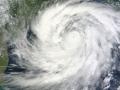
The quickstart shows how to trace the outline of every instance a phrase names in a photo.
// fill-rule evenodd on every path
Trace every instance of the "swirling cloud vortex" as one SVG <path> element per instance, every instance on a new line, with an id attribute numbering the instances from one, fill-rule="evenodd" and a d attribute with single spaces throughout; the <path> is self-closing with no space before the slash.
<path id="1" fill-rule="evenodd" d="M 16 48 L 14 52 L 20 58 L 17 62 L 21 65 L 26 67 L 29 72 L 18 74 L 20 75 L 13 75 L 13 80 L 11 83 L 15 85 L 19 85 L 23 87 L 35 86 L 37 87 L 52 86 L 50 90 L 64 90 L 79 90 L 77 87 L 81 88 L 80 90 L 89 90 L 87 86 L 95 86 L 96 82 L 100 79 L 101 75 L 105 73 L 110 71 L 112 65 L 115 61 L 111 53 L 113 47 L 114 49 L 114 44 L 119 44 L 120 42 L 119 36 L 120 30 L 120 15 L 119 11 L 112 9 L 110 6 L 96 3 L 94 2 L 84 2 L 80 3 L 72 2 L 66 2 L 68 3 L 61 4 L 57 3 L 44 10 L 39 12 L 38 16 L 33 20 L 31 26 L 31 30 L 37 38 L 30 43 L 26 37 L 20 37 L 19 40 L 16 40 Z M 59 84 L 59 89 L 53 86 Z M 24 62 L 22 58 L 25 58 Z M 45 88 L 42 90 L 46 90 Z"/>

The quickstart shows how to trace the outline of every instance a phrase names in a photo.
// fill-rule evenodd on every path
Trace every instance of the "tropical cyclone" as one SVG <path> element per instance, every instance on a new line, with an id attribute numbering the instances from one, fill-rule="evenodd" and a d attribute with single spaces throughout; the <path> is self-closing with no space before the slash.
<path id="1" fill-rule="evenodd" d="M 51 6 L 42 11 L 40 11 L 37 17 L 33 20 L 29 29 L 27 33 L 24 32 L 18 39 L 14 42 L 15 48 L 10 52 L 12 56 L 18 56 L 13 60 L 16 62 L 15 65 L 21 68 L 25 68 L 23 73 L 22 70 L 16 74 L 7 74 L 10 80 L 8 85 L 19 88 L 23 88 L 31 90 L 88 90 L 98 90 L 98 88 L 101 90 L 107 90 L 108 86 L 106 88 L 106 81 L 109 85 L 109 82 L 106 76 L 110 77 L 110 73 L 114 67 L 117 60 L 117 56 L 113 55 L 114 46 L 115 47 L 119 46 L 120 41 L 119 37 L 120 29 L 120 13 L 107 5 L 99 4 L 95 2 L 80 2 L 77 0 L 77 2 L 70 1 L 60 4 L 58 3 Z"/>

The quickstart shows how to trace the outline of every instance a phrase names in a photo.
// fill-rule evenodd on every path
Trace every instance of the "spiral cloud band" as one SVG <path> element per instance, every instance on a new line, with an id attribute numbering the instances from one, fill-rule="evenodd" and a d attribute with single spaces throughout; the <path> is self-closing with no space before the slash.
<path id="1" fill-rule="evenodd" d="M 9 80 L 10 78 L 9 85 L 15 88 L 21 88 L 27 90 L 85 90 L 108 90 L 109 87 L 111 87 L 110 82 L 112 75 L 112 71 L 117 66 L 113 65 L 117 62 L 117 57 L 115 53 L 115 48 L 119 48 L 120 39 L 119 35 L 120 31 L 120 15 L 119 11 L 115 10 L 107 5 L 99 4 L 95 2 L 78 2 L 80 1 L 74 2 L 69 1 L 64 3 L 60 4 L 59 3 L 55 4 L 44 10 L 39 12 L 38 16 L 33 20 L 27 33 L 23 33 L 23 36 L 19 38 L 14 42 L 15 46 L 14 50 L 10 51 L 12 59 L 20 67 L 24 68 L 24 71 L 13 74 L 12 73 L 8 74 Z M 113 90 L 117 90 L 118 87 Z M 10 89 L 13 90 L 15 89 Z"/>

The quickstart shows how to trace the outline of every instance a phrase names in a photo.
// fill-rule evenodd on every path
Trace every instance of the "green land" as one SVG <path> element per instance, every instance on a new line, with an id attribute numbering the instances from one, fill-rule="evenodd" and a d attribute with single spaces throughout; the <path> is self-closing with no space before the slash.
<path id="1" fill-rule="evenodd" d="M 3 77 L 2 77 L 4 74 L 4 72 L 6 68 L 8 61 L 8 57 L 7 53 L 6 46 L 2 39 L 3 37 L 1 36 L 3 36 L 1 32 L 0 35 L 0 85 L 3 81 Z M 0 88 L 0 90 L 1 90 L 1 89 Z"/>

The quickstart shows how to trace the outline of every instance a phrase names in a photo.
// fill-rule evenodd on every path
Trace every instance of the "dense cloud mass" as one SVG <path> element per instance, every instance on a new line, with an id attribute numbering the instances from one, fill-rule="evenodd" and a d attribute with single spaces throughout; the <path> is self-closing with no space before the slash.
<path id="1" fill-rule="evenodd" d="M 100 4 L 96 2 L 92 2 L 88 1 L 83 2 L 78 0 L 74 1 L 67 1 L 63 3 L 57 3 L 39 12 L 38 16 L 35 17 L 31 23 L 26 33 L 25 32 L 18 38 L 13 42 L 9 44 L 8 50 L 9 52 L 9 66 L 14 68 L 9 68 L 6 72 L 6 78 L 8 81 L 7 85 L 10 90 L 116 90 L 119 86 L 120 82 L 120 78 L 114 78 L 115 75 L 120 75 L 119 62 L 119 52 L 120 36 L 119 38 L 120 30 L 120 15 L 119 11 L 115 10 L 108 5 Z M 115 79 L 119 83 L 117 84 L 115 83 Z"/>

